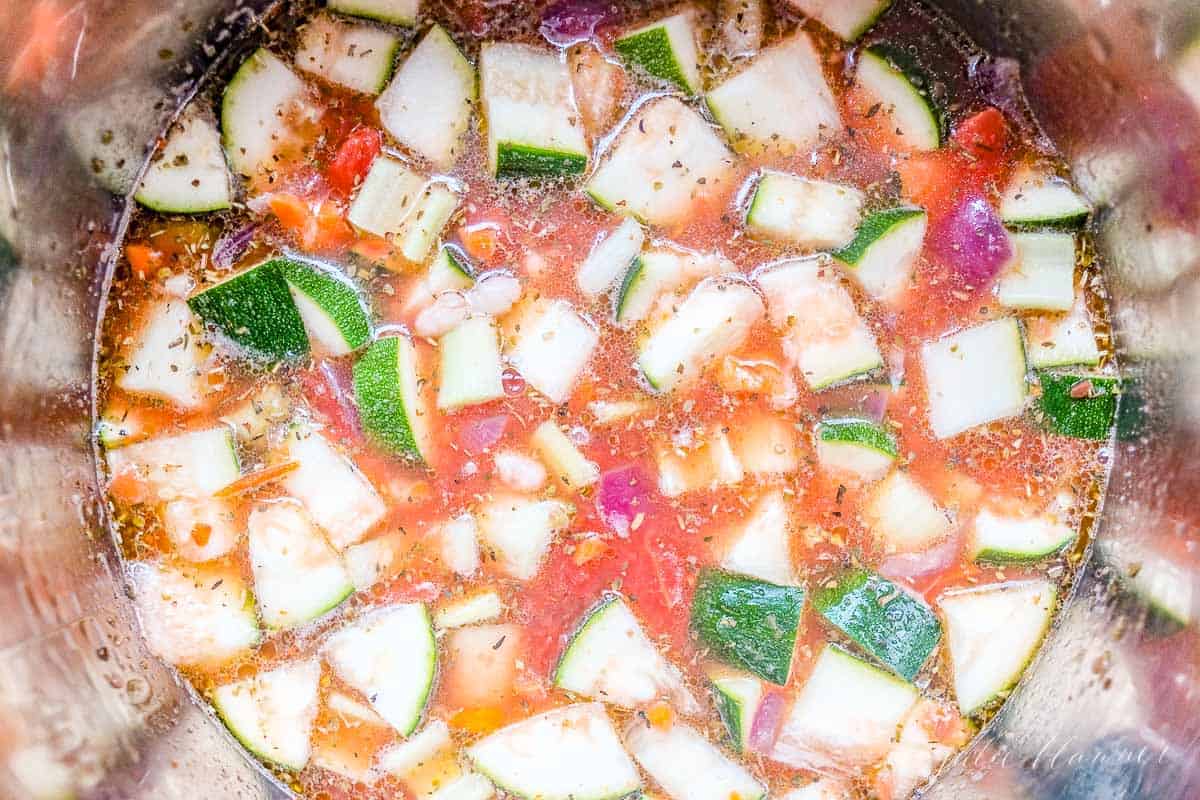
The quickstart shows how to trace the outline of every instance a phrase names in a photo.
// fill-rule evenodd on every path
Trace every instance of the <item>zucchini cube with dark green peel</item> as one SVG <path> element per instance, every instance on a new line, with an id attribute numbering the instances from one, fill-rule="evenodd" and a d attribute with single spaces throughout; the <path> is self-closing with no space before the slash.
<path id="1" fill-rule="evenodd" d="M 941 639 L 941 625 L 932 609 L 919 600 L 906 593 L 890 581 L 866 570 L 854 569 L 842 574 L 834 585 L 825 586 L 813 592 L 812 605 L 830 622 L 881 663 L 906 680 L 912 681 Z"/>
<path id="2" fill-rule="evenodd" d="M 255 357 L 273 363 L 300 359 L 309 353 L 309 339 L 303 321 L 297 309 L 278 260 L 271 260 L 252 267 L 198 293 L 188 300 L 188 305 L 198 317 Z"/>
<path id="3" fill-rule="evenodd" d="M 1048 372 L 1038 372 L 1042 393 L 1038 402 L 1043 421 L 1049 429 L 1057 433 L 1074 438 L 1097 440 L 1107 439 L 1113 426 L 1117 409 L 1117 399 L 1120 393 L 1120 380 L 1114 377 L 1079 374 L 1059 374 Z"/>
<path id="4" fill-rule="evenodd" d="M 700 573 L 691 611 L 691 625 L 701 641 L 719 660 L 748 671 L 779 686 L 787 683 L 804 599 L 804 589 L 775 584 L 710 568 Z"/>
<path id="5" fill-rule="evenodd" d="M 421 396 L 420 389 L 422 382 L 417 373 L 417 352 L 412 342 L 402 335 L 378 339 L 368 348 L 354 365 L 353 372 L 354 395 L 363 428 L 373 442 L 384 450 L 422 463 L 426 462 L 429 437 L 429 411 Z"/>
<path id="6" fill-rule="evenodd" d="M 291 291 L 294 301 L 311 339 L 328 354 L 338 356 L 347 354 L 367 344 L 372 334 L 370 318 L 362 298 L 348 280 L 332 271 L 303 261 L 283 258 L 275 260 Z"/>
<path id="7" fill-rule="evenodd" d="M 614 41 L 613 47 L 625 61 L 652 76 L 670 83 L 687 93 L 695 94 L 700 91 L 700 76 L 696 44 L 695 13 L 689 10 L 662 19 L 626 33 Z"/>

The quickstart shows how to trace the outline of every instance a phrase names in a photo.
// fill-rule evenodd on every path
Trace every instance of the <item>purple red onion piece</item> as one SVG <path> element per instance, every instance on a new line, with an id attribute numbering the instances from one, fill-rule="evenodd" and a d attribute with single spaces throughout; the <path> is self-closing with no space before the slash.
<path id="1" fill-rule="evenodd" d="M 249 247 L 258 228 L 257 224 L 252 223 L 220 238 L 215 245 L 212 252 L 212 264 L 218 269 L 230 269 Z"/>
<path id="2" fill-rule="evenodd" d="M 748 739 L 748 747 L 750 751 L 762 754 L 767 754 L 772 750 L 786 707 L 786 700 L 784 694 L 778 691 L 768 691 L 764 696 L 754 717 Z"/>
<path id="3" fill-rule="evenodd" d="M 648 512 L 654 485 L 650 477 L 638 465 L 629 465 L 604 472 L 598 481 L 595 497 L 597 511 L 602 520 L 622 538 L 628 537 L 632 523 L 639 512 L 644 513 Z"/>
<path id="4" fill-rule="evenodd" d="M 904 553 L 894 554 L 886 558 L 879 567 L 879 574 L 892 580 L 914 579 L 949 568 L 958 558 L 962 540 L 957 536 L 953 536 L 941 543 L 918 553 Z"/>
<path id="5" fill-rule="evenodd" d="M 460 431 L 458 438 L 459 444 L 468 455 L 477 455 L 486 451 L 496 444 L 504 434 L 510 418 L 507 414 L 500 414 L 474 421 L 464 426 Z"/>
<path id="6" fill-rule="evenodd" d="M 565 47 L 591 38 L 597 26 L 612 15 L 613 9 L 611 5 L 595 0 L 560 0 L 545 8 L 539 30 L 544 38 L 554 45 Z"/>
<path id="7" fill-rule="evenodd" d="M 963 289 L 974 290 L 987 286 L 1000 270 L 1011 260 L 1013 253 L 1012 243 L 1002 222 L 988 201 L 977 195 L 966 195 L 950 213 L 936 223 L 929 238 L 929 247 L 934 257 L 951 270 Z"/>

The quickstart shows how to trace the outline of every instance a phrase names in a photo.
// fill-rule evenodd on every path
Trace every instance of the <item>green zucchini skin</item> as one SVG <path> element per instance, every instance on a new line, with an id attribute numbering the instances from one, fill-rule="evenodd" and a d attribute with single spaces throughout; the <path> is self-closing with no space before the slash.
<path id="1" fill-rule="evenodd" d="M 553 178 L 581 174 L 587 169 L 587 155 L 555 151 L 526 145 L 507 142 L 502 142 L 498 145 L 496 174 L 498 178 L 523 177 L 538 177 Z"/>
<path id="2" fill-rule="evenodd" d="M 1120 393 L 1120 380 L 1114 377 L 1074 374 L 1058 374 L 1050 372 L 1038 372 L 1042 393 L 1038 403 L 1043 421 L 1050 430 L 1069 437 L 1101 441 L 1108 438 L 1116 418 L 1118 397 Z M 1072 390 L 1077 394 L 1086 392 L 1085 396 L 1073 397 Z M 1086 382 L 1091 386 L 1082 386 Z"/>
<path id="3" fill-rule="evenodd" d="M 942 634 L 941 625 L 931 608 L 880 576 L 862 569 L 855 569 L 842 574 L 835 585 L 817 589 L 812 596 L 812 604 L 828 621 L 847 635 L 882 664 L 904 679 L 912 681 L 939 642 Z"/>
<path id="4" fill-rule="evenodd" d="M 742 668 L 766 680 L 779 685 L 786 684 L 789 675 L 797 631 L 805 594 L 802 588 L 782 586 L 718 570 L 708 569 L 700 573 L 691 612 L 691 625 L 704 645 L 720 660 Z"/>
<path id="5" fill-rule="evenodd" d="M 255 266 L 227 280 L 203 290 L 188 300 L 188 305 L 196 315 L 255 356 L 272 363 L 299 360 L 309 354 L 309 342 L 305 327 L 292 299 L 281 265 L 284 260 L 276 259 Z"/>

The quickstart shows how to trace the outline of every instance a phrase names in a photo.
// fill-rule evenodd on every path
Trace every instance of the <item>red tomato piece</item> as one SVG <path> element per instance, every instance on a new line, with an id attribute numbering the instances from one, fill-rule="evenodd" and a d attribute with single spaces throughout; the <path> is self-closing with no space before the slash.
<path id="1" fill-rule="evenodd" d="M 375 128 L 359 127 L 351 132 L 342 143 L 330 163 L 325 175 L 329 184 L 334 190 L 348 195 L 362 181 L 382 147 L 382 137 Z"/>
<path id="2" fill-rule="evenodd" d="M 1008 137 L 1007 125 L 1002 113 L 994 107 L 990 107 L 967 118 L 960 123 L 954 133 L 953 140 L 968 153 L 978 159 L 990 159 L 998 157 L 1005 149 Z"/>

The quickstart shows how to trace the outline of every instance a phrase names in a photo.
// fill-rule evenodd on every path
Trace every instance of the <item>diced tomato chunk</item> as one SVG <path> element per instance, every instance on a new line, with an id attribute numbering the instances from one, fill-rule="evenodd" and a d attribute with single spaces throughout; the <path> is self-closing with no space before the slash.
<path id="1" fill-rule="evenodd" d="M 366 127 L 359 127 L 352 131 L 342 143 L 329 165 L 325 175 L 329 184 L 335 191 L 348 195 L 364 178 L 382 147 L 382 137 L 377 129 Z"/>
<path id="2" fill-rule="evenodd" d="M 1006 146 L 1008 135 L 1007 126 L 1003 114 L 993 106 L 988 108 L 965 119 L 957 128 L 952 139 L 961 147 L 976 158 L 985 159 L 995 158 L 1002 154 Z"/>

